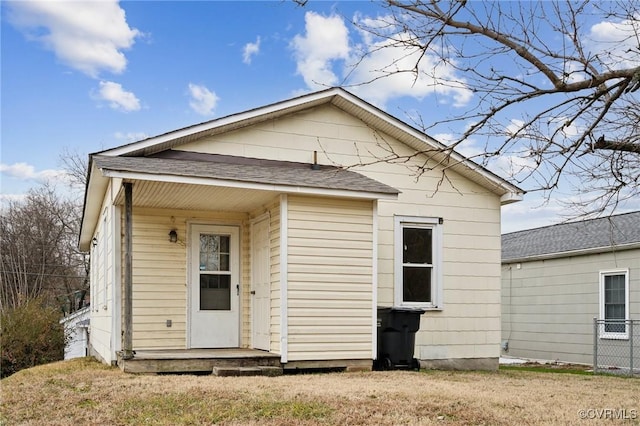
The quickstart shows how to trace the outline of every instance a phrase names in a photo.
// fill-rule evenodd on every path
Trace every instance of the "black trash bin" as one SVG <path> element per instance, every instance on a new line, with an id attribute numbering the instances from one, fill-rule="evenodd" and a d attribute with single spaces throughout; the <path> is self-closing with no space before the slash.
<path id="1" fill-rule="evenodd" d="M 374 369 L 379 370 L 402 369 L 419 369 L 419 361 L 413 357 L 415 345 L 415 334 L 419 329 L 421 316 L 425 311 L 421 309 L 400 307 L 378 307 L 377 332 L 377 359 L 374 363 Z"/>

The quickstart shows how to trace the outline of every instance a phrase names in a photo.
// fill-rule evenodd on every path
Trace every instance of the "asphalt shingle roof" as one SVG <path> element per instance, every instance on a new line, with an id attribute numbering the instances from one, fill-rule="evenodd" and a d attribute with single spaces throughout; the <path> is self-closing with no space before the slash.
<path id="1" fill-rule="evenodd" d="M 540 228 L 515 232 L 502 235 L 502 263 L 516 259 L 523 259 L 531 257 L 589 249 L 606 248 L 636 243 L 640 243 L 640 211 L 575 222 L 559 224 Z"/>
<path id="2" fill-rule="evenodd" d="M 224 155 L 171 152 L 154 157 L 127 157 L 93 156 L 97 168 L 117 171 L 220 179 L 241 182 L 329 189 L 386 194 L 399 194 L 398 190 L 361 174 L 352 171 L 324 165 L 312 170 L 311 164 L 279 161 L 254 159 Z"/>

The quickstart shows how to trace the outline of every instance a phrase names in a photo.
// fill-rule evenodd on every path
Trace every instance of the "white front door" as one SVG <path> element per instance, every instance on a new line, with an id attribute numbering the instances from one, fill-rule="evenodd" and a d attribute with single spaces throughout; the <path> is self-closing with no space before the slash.
<path id="1" fill-rule="evenodd" d="M 252 316 L 252 344 L 255 349 L 270 350 L 270 255 L 269 232 L 269 222 L 267 218 L 265 219 L 252 223 L 252 250 L 251 254 L 252 258 L 251 310 Z"/>
<path id="2" fill-rule="evenodd" d="M 189 348 L 226 348 L 239 346 L 239 233 L 238 227 L 203 225 L 191 225 L 190 249 L 189 336 Z"/>

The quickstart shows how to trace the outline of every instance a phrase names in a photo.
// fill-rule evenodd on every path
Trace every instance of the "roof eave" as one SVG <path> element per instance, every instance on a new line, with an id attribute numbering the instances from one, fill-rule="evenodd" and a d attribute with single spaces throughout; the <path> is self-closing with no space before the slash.
<path id="1" fill-rule="evenodd" d="M 198 177 L 163 174 L 158 174 L 102 169 L 102 174 L 107 178 L 118 178 L 130 180 L 139 180 L 215 186 L 219 186 L 231 188 L 251 189 L 278 192 L 290 194 L 319 195 L 347 198 L 397 200 L 398 193 L 379 192 L 341 189 L 312 187 L 293 185 L 275 184 L 233 180 L 207 177 Z"/>
<path id="2" fill-rule="evenodd" d="M 447 146 L 429 136 L 423 132 L 415 128 L 346 91 L 341 90 L 339 95 L 350 102 L 352 106 L 359 108 L 371 117 L 377 117 L 402 132 L 405 136 L 399 138 L 406 144 L 419 151 L 428 151 L 433 150 L 432 154 L 436 161 L 440 161 L 444 167 L 448 167 L 469 178 L 469 174 L 478 176 L 482 178 L 481 186 L 502 197 L 506 197 L 504 202 L 501 198 L 501 205 L 521 201 L 526 191 L 516 186 L 455 151 L 449 150 Z M 361 114 L 356 115 L 368 124 L 373 124 L 371 119 Z M 340 107 L 339 102 L 333 101 L 333 103 Z"/>
<path id="3" fill-rule="evenodd" d="M 510 191 L 506 193 L 505 193 L 500 197 L 500 201 L 501 205 L 502 206 L 522 201 L 524 195 L 524 191 L 518 192 L 514 191 Z"/>
<path id="4" fill-rule="evenodd" d="M 95 230 L 95 226 L 98 221 L 103 200 L 110 180 L 102 174 L 96 167 L 91 157 L 89 163 L 90 163 L 85 195 L 84 206 L 79 235 L 78 246 L 80 250 L 84 252 L 89 251 L 91 239 Z"/>
<path id="5" fill-rule="evenodd" d="M 508 264 L 528 262 L 534 261 L 555 259 L 569 257 L 593 254 L 612 252 L 623 251 L 635 249 L 640 249 L 640 242 L 636 242 L 632 243 L 609 246 L 597 247 L 560 252 L 540 254 L 538 255 L 526 256 L 517 258 L 503 259 L 501 264 Z"/>

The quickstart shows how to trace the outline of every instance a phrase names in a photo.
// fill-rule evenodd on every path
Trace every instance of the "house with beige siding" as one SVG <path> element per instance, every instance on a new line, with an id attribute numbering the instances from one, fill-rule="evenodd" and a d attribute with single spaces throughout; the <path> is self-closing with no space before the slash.
<path id="1" fill-rule="evenodd" d="M 598 345 L 608 351 L 628 354 L 630 320 L 640 320 L 640 211 L 562 224 L 505 234 L 502 237 L 502 332 L 503 348 L 508 355 L 533 359 L 589 364 L 593 362 L 594 336 L 598 341 Z M 594 318 L 607 321 L 602 325 L 594 326 Z"/>
<path id="2" fill-rule="evenodd" d="M 285 368 L 370 367 L 377 354 L 377 306 L 424 308 L 414 354 L 424 366 L 458 366 L 464 368 L 496 368 L 500 352 L 500 206 L 522 199 L 523 191 L 455 152 L 443 152 L 443 144 L 344 90 L 333 88 L 202 123 L 90 155 L 88 178 L 79 246 L 92 254 L 90 353 L 106 363 L 116 363 L 133 372 L 137 361 L 148 360 L 144 371 L 161 371 L 169 361 L 188 370 L 204 369 L 205 359 L 227 353 L 231 357 L 268 355 Z"/>

